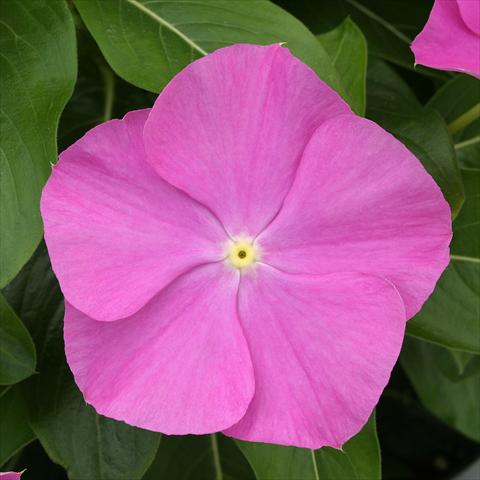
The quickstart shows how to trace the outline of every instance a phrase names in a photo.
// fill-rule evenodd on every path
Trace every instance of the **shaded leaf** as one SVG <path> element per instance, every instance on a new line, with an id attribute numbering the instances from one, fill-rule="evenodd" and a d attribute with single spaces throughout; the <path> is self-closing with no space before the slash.
<path id="1" fill-rule="evenodd" d="M 30 427 L 28 423 L 26 406 L 20 391 L 20 386 L 16 385 L 5 390 L 0 396 L 0 458 L 0 466 L 4 464 L 7 460 L 29 443 L 35 439 L 35 435 Z"/>
<path id="2" fill-rule="evenodd" d="M 367 43 L 361 31 L 350 18 L 347 18 L 336 28 L 326 33 L 317 36 L 331 58 L 333 65 L 336 69 L 345 94 L 345 99 L 349 104 L 353 111 L 360 115 L 364 115 L 366 102 L 366 84 L 367 62 L 368 58 L 367 51 Z"/>
<path id="3" fill-rule="evenodd" d="M 438 282 L 434 292 L 414 319 L 410 320 L 407 325 L 407 333 L 452 348 L 476 353 L 480 353 L 480 227 L 478 220 L 480 215 L 480 170 L 462 170 L 466 191 L 466 201 L 460 213 L 453 223 L 454 236 L 451 244 L 451 262 Z"/>
<path id="4" fill-rule="evenodd" d="M 398 28 L 395 24 L 395 17 L 391 13 L 400 11 L 403 5 L 393 6 L 391 1 L 389 6 L 385 6 L 386 1 L 366 0 L 345 0 L 346 8 L 347 12 L 360 27 L 365 34 L 372 54 L 393 62 L 408 68 L 413 68 L 414 62 L 414 58 L 409 48 L 411 41 L 411 37 Z M 411 22 L 411 18 L 418 19 L 418 15 L 412 17 L 408 17 Z M 402 2 L 404 7 L 407 2 Z"/>
<path id="5" fill-rule="evenodd" d="M 135 87 L 116 76 L 102 57 L 101 53 L 86 29 L 79 29 L 77 34 L 79 38 L 78 54 L 79 58 L 79 68 L 78 77 L 74 92 L 66 106 L 60 120 L 58 135 L 59 147 L 61 151 L 72 144 L 92 128 L 99 124 L 112 118 L 121 118 L 129 111 L 153 106 L 156 95 L 152 93 Z"/>
<path id="6" fill-rule="evenodd" d="M 4 297 L 0 293 L 0 385 L 7 385 L 19 382 L 33 374 L 35 370 L 36 358 L 35 346 L 29 333 L 22 322 L 8 304 Z"/>
<path id="7" fill-rule="evenodd" d="M 94 479 L 103 480 L 132 480 L 141 479 L 156 454 L 161 435 L 132 427 L 97 414 L 92 407 L 87 405 L 75 384 L 64 357 L 63 336 L 63 299 L 57 282 L 51 269 L 46 249 L 43 242 L 35 254 L 22 270 L 18 277 L 5 289 L 5 294 L 27 325 L 36 344 L 39 356 L 38 369 L 40 373 L 26 383 L 25 388 L 30 425 L 52 460 L 64 467 L 72 480 Z"/>
<path id="8" fill-rule="evenodd" d="M 476 78 L 466 75 L 459 74 L 443 85 L 430 100 L 427 105 L 430 108 L 436 109 L 443 117 L 448 124 L 452 124 L 459 118 L 478 104 L 480 100 L 480 82 Z M 454 135 L 455 148 L 459 162 L 465 167 L 473 167 L 480 168 L 480 118 L 479 118 Z"/>
<path id="9" fill-rule="evenodd" d="M 445 348 L 415 339 L 406 337 L 404 347 L 400 359 L 401 363 L 425 407 L 446 423 L 471 438 L 480 442 L 480 411 L 478 407 L 480 387 L 480 375 L 474 375 L 464 379 L 454 381 L 446 375 L 440 366 L 445 360 Z"/>
<path id="10" fill-rule="evenodd" d="M 480 373 L 480 355 L 476 354 L 472 354 L 468 352 L 459 351 L 455 350 L 449 350 L 456 368 L 454 375 L 453 374 L 451 379 L 458 380 L 472 376 Z"/>
<path id="11" fill-rule="evenodd" d="M 468 75 L 458 74 L 442 86 L 428 102 L 427 106 L 436 110 L 444 117 L 447 123 L 450 123 L 477 104 L 480 98 L 480 82 L 475 78 Z"/>
<path id="12" fill-rule="evenodd" d="M 205 435 L 163 436 L 155 460 L 142 480 L 172 479 L 181 480 L 217 480 L 221 478 L 225 480 L 255 480 L 256 478 L 248 463 L 233 440 L 221 434 Z"/>
<path id="13" fill-rule="evenodd" d="M 1 219 L 0 241 L 2 246 L 0 276 L 0 287 L 9 282 L 31 256 L 42 237 L 42 225 L 39 208 L 39 201 L 41 190 L 50 173 L 50 162 L 55 162 L 57 157 L 56 144 L 56 132 L 59 116 L 73 89 L 76 73 L 75 33 L 72 18 L 64 1 L 36 0 L 0 0 L 0 49 L 2 53 L 0 60 L 0 90 L 8 94 L 2 96 L 2 108 L 0 114 L 2 137 L 2 153 L 0 157 L 1 187 L 0 191 Z"/>
<path id="14" fill-rule="evenodd" d="M 342 451 L 327 447 L 317 450 L 313 450 L 250 442 L 236 441 L 250 463 L 257 476 L 258 480 L 294 480 L 298 479 L 307 480 L 315 480 L 362 479 L 369 480 L 380 479 L 381 475 L 380 464 L 380 452 L 376 433 L 375 416 L 373 413 L 371 418 L 359 433 L 345 444 Z"/>
<path id="15" fill-rule="evenodd" d="M 320 1 L 314 2 L 310 0 L 276 0 L 277 3 L 288 10 L 307 25 L 313 32 L 318 33 L 330 30 L 338 25 L 348 16 L 358 25 L 366 37 L 371 54 L 410 69 L 414 69 L 414 58 L 409 47 L 414 37 L 420 32 L 427 20 L 433 1 L 389 0 L 348 0 Z M 421 68 L 421 71 L 436 76 L 442 73 Z"/>
<path id="16" fill-rule="evenodd" d="M 461 165 L 466 168 L 480 168 L 480 127 L 478 133 L 466 140 L 455 143 L 455 148 L 457 155 L 458 160 Z"/>
<path id="17" fill-rule="evenodd" d="M 429 480 L 452 479 L 462 465 L 466 465 L 480 454 L 480 445 L 449 426 L 431 413 L 422 405 L 414 389 L 399 362 L 393 371 L 390 381 L 381 398 L 377 410 L 377 418 L 378 430 L 382 452 L 382 468 L 383 478 L 394 480 Z"/>

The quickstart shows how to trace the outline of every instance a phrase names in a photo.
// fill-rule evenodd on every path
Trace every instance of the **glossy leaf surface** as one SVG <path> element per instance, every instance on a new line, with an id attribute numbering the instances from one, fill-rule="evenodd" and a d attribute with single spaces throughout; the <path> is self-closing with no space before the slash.
<path id="1" fill-rule="evenodd" d="M 0 114 L 2 138 L 2 153 L 0 157 L 1 187 L 0 192 L 1 218 L 0 240 L 2 247 L 0 275 L 0 288 L 12 279 L 33 253 L 42 237 L 42 225 L 39 208 L 40 192 L 51 171 L 50 163 L 55 163 L 57 158 L 56 143 L 56 132 L 59 116 L 72 92 L 76 75 L 76 59 L 74 25 L 66 3 L 62 0 L 31 0 L 27 2 L 20 0 L 1 0 L 0 5 L 0 67 L 0 89 L 2 93 L 2 108 Z"/>

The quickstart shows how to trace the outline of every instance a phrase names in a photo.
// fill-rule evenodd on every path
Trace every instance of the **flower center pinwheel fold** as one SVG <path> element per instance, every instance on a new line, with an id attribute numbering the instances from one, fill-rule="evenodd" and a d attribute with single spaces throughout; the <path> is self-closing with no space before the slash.
<path id="1" fill-rule="evenodd" d="M 259 258 L 258 246 L 255 245 L 253 239 L 246 237 L 231 241 L 228 242 L 227 251 L 227 259 L 229 264 L 234 267 L 240 269 L 245 269 L 254 265 L 254 264 Z"/>

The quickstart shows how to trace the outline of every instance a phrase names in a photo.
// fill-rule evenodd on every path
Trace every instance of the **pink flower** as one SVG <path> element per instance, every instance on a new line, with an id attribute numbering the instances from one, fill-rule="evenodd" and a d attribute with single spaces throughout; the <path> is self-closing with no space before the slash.
<path id="1" fill-rule="evenodd" d="M 222 432 L 240 439 L 316 448 L 326 445 L 339 446 L 360 430 L 370 414 L 387 382 L 401 346 L 406 319 L 417 313 L 449 261 L 450 211 L 438 187 L 414 156 L 400 143 L 374 123 L 352 114 L 347 105 L 307 67 L 281 46 L 237 45 L 219 50 L 191 64 L 171 81 L 150 110 L 138 111 L 96 127 L 63 153 L 43 193 L 42 210 L 49 253 L 66 299 L 65 338 L 67 360 L 84 397 L 99 413 L 141 427 L 169 434 Z"/>
<path id="2" fill-rule="evenodd" d="M 0 480 L 20 480 L 23 472 L 0 472 Z"/>
<path id="3" fill-rule="evenodd" d="M 427 23 L 424 28 L 412 43 L 411 48 L 414 53 L 416 63 L 439 69 L 465 72 L 480 78 L 480 0 L 436 0 Z"/>

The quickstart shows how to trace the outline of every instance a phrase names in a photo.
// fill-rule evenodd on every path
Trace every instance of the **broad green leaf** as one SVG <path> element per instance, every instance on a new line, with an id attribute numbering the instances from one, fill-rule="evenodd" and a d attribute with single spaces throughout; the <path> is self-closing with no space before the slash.
<path id="1" fill-rule="evenodd" d="M 0 240 L 2 247 L 0 266 L 0 287 L 8 283 L 31 256 L 42 237 L 42 225 L 39 208 L 39 202 L 41 190 L 50 173 L 50 163 L 57 161 L 56 132 L 59 116 L 73 89 L 76 73 L 75 35 L 73 21 L 64 0 L 0 0 L 0 7 L 0 88 L 2 95 L 0 117 L 2 137 L 2 146 L 0 156 L 0 189 L 1 219 Z"/>
<path id="2" fill-rule="evenodd" d="M 360 115 L 364 115 L 365 111 L 366 97 L 366 84 L 367 62 L 368 58 L 367 51 L 367 43 L 361 31 L 349 17 L 336 28 L 324 34 L 318 35 L 317 37 L 328 53 L 332 60 L 333 65 L 338 72 L 339 80 L 343 85 L 346 100 L 354 111 Z"/>
<path id="3" fill-rule="evenodd" d="M 5 290 L 5 294 L 27 325 L 37 346 L 39 356 L 38 369 L 40 373 L 27 382 L 24 390 L 28 408 L 30 425 L 52 460 L 65 468 L 72 480 L 94 479 L 99 480 L 140 480 L 156 454 L 161 435 L 132 427 L 96 414 L 93 408 L 87 405 L 75 384 L 64 357 L 63 334 L 63 298 L 51 268 L 45 246 L 41 244 L 37 251 L 18 276 Z"/>
<path id="4" fill-rule="evenodd" d="M 284 41 L 291 51 L 314 69 L 323 80 L 342 93 L 335 71 L 328 55 L 310 31 L 300 22 L 277 6 L 266 0 L 244 0 L 240 1 L 220 0 L 199 0 L 195 2 L 160 0 L 154 2 L 146 0 L 73 0 L 88 28 L 97 42 L 110 65 L 122 78 L 135 85 L 158 93 L 175 74 L 194 60 L 221 47 L 237 43 L 271 44 Z"/>
<path id="5" fill-rule="evenodd" d="M 36 357 L 35 347 L 28 331 L 25 327 L 22 322 L 8 304 L 4 297 L 0 293 L 0 385 L 7 385 L 16 383 L 32 375 L 35 371 Z"/>
<path id="6" fill-rule="evenodd" d="M 317 450 L 304 449 L 274 445 L 237 441 L 240 448 L 250 463 L 257 476 L 258 480 L 298 480 L 336 480 L 341 479 L 358 480 L 373 480 L 381 478 L 380 453 L 375 422 L 375 417 L 373 413 L 370 419 L 361 431 L 344 445 L 342 451 L 327 447 Z"/>
<path id="7" fill-rule="evenodd" d="M 423 339 L 438 343 L 451 348 L 480 354 L 480 225 L 478 221 L 480 213 L 480 170 L 470 169 L 462 169 L 466 192 L 466 201 L 460 213 L 453 223 L 453 239 L 451 245 L 451 262 L 437 284 L 435 291 L 427 301 L 418 315 L 407 323 L 407 333 Z"/>
<path id="8" fill-rule="evenodd" d="M 393 134 L 409 148 L 417 157 L 439 186 L 451 207 L 453 216 L 457 214 L 463 202 L 464 196 L 462 180 L 457 164 L 454 149 L 445 122 L 436 111 L 422 108 L 401 78 L 386 63 L 376 60 L 370 63 L 368 74 L 367 93 L 367 117 L 371 118 Z"/>
<path id="9" fill-rule="evenodd" d="M 451 125 L 458 125 L 458 119 L 465 115 L 466 112 L 472 111 L 480 102 L 480 83 L 477 79 L 467 75 L 458 75 L 448 82 L 440 89 L 436 93 L 427 104 L 431 108 L 436 109 L 444 118 L 447 123 Z M 466 167 L 475 167 L 480 168 L 480 118 L 478 118 L 459 131 L 454 136 L 455 148 L 460 164 Z"/>
<path id="10" fill-rule="evenodd" d="M 425 407 L 446 423 L 476 441 L 480 441 L 480 409 L 478 408 L 480 392 L 480 371 L 475 375 L 456 381 L 450 379 L 439 365 L 446 360 L 445 351 L 443 347 L 407 337 L 404 346 L 400 359 L 401 363 L 421 400 Z"/>
<path id="11" fill-rule="evenodd" d="M 20 389 L 20 384 L 7 389 L 0 394 L 0 456 L 0 467 L 12 456 L 35 438 L 34 434 L 28 423 L 26 406 L 19 389 Z"/>
<path id="12" fill-rule="evenodd" d="M 249 464 L 232 439 L 221 434 L 205 435 L 163 436 L 155 460 L 142 480 L 149 480 L 168 479 L 185 480 L 257 480 Z"/>

